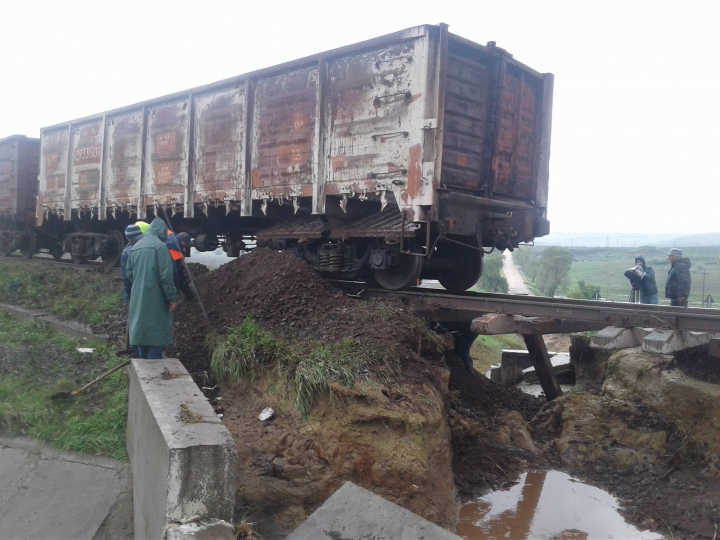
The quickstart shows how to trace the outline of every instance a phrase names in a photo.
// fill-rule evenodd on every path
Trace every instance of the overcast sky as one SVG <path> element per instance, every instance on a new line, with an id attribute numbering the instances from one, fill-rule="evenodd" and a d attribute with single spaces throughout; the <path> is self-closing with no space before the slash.
<path id="1" fill-rule="evenodd" d="M 483 44 L 491 40 L 534 69 L 555 74 L 549 215 L 553 232 L 588 232 L 689 233 L 718 231 L 720 192 L 720 2 L 606 1 L 433 1 L 251 1 L 59 1 L 3 0 L 0 22 L 0 137 L 18 133 L 36 137 L 42 127 L 148 99 L 421 24 L 449 23 L 451 32 Z"/>

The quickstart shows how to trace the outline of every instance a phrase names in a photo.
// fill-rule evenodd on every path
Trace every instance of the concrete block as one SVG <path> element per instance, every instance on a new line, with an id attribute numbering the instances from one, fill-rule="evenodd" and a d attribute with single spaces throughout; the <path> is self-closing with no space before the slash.
<path id="1" fill-rule="evenodd" d="M 215 519 L 211 519 L 198 522 L 181 525 L 170 528 L 167 532 L 167 540 L 234 540 L 234 529 L 231 524 L 221 520 Z"/>
<path id="2" fill-rule="evenodd" d="M 130 385 L 127 438 L 127 447 L 133 474 L 133 499 L 135 540 L 163 538 L 167 530 L 190 519 L 207 519 L 214 518 L 230 522 L 233 516 L 237 454 L 232 438 L 182 364 L 177 359 L 147 360 L 134 359 L 129 367 Z"/>
<path id="3" fill-rule="evenodd" d="M 642 341 L 642 350 L 645 352 L 659 354 L 672 354 L 679 351 L 703 345 L 709 344 L 712 338 L 717 335 L 705 332 L 682 331 L 669 330 L 655 330 L 645 337 Z"/>
<path id="4" fill-rule="evenodd" d="M 641 341 L 638 335 L 633 328 L 626 328 L 610 326 L 599 331 L 590 339 L 590 348 L 609 350 L 617 350 L 636 347 L 640 346 Z"/>
<path id="5" fill-rule="evenodd" d="M 571 362 L 570 355 L 567 353 L 552 353 L 555 355 L 550 358 L 553 371 L 556 377 L 573 372 L 573 366 Z M 523 380 L 529 383 L 534 383 L 538 381 L 538 377 L 535 373 L 535 367 L 529 367 L 521 371 L 523 378 Z"/>
<path id="6" fill-rule="evenodd" d="M 495 364 L 490 367 L 489 373 L 489 377 L 492 381 L 500 383 L 501 381 L 501 364 Z"/>
<path id="7" fill-rule="evenodd" d="M 459 540 L 460 537 L 383 498 L 372 493 L 350 482 L 347 482 L 337 491 L 301 525 L 288 536 L 286 540 L 378 539 L 411 540 L 425 539 L 444 540 Z"/>
<path id="8" fill-rule="evenodd" d="M 533 366 L 529 353 L 525 350 L 502 350 L 501 356 L 500 383 L 507 386 L 511 386 L 523 380 L 522 370 Z"/>

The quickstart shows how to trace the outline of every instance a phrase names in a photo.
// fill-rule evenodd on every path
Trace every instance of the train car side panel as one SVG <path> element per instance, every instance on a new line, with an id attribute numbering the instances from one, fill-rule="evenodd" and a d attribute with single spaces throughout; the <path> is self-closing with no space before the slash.
<path id="1" fill-rule="evenodd" d="M 36 215 L 38 225 L 42 225 L 45 214 L 54 213 L 63 216 L 69 213 L 69 200 L 66 208 L 66 181 L 68 169 L 68 142 L 70 133 L 68 128 L 41 133 L 41 152 L 39 189 L 37 202 L 38 208 Z"/>
<path id="2" fill-rule="evenodd" d="M 188 185 L 188 157 L 189 143 L 188 139 L 189 115 L 189 102 L 187 98 L 157 105 L 148 109 L 145 175 L 145 206 L 163 205 L 177 209 L 184 207 Z"/>
<path id="3" fill-rule="evenodd" d="M 364 196 L 377 191 L 394 191 L 398 202 L 403 208 L 422 203 L 419 199 L 424 190 L 421 168 L 426 93 L 428 50 L 425 35 L 414 39 L 400 42 L 354 55 L 340 56 L 329 62 L 326 112 L 328 167 L 326 195 Z"/>
<path id="4" fill-rule="evenodd" d="M 286 198 L 312 195 L 313 171 L 313 150 L 316 122 L 316 103 L 318 79 L 318 68 L 314 66 L 288 72 L 259 80 L 255 88 L 252 157 L 252 199 Z"/>
<path id="5" fill-rule="evenodd" d="M 102 163 L 104 128 L 104 121 L 100 119 L 92 122 L 73 126 L 71 134 L 72 141 L 71 148 L 70 184 L 71 188 L 70 205 L 71 210 L 95 212 L 100 205 L 100 195 L 102 172 Z"/>
<path id="6" fill-rule="evenodd" d="M 245 86 L 235 86 L 230 88 L 196 95 L 193 104 L 195 111 L 194 148 L 194 203 L 208 203 L 238 201 L 244 198 L 243 192 L 245 171 L 244 162 L 244 116 Z"/>
<path id="7" fill-rule="evenodd" d="M 109 118 L 106 124 L 106 139 L 107 149 L 104 156 L 105 188 L 105 198 L 103 206 L 110 212 L 115 214 L 117 210 L 132 210 L 137 211 L 137 206 L 143 202 L 139 200 L 141 182 L 142 158 L 143 120 L 143 110 L 138 110 L 122 114 Z"/>

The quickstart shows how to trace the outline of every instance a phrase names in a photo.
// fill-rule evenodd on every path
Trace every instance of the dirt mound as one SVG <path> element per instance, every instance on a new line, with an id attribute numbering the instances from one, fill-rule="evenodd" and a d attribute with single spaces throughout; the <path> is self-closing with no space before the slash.
<path id="1" fill-rule="evenodd" d="M 194 279 L 196 279 L 207 274 L 211 271 L 206 265 L 199 263 L 194 263 L 186 263 Z"/>
<path id="2" fill-rule="evenodd" d="M 182 302 L 174 315 L 175 327 L 175 345 L 167 350 L 168 356 L 176 355 L 191 372 L 205 371 L 209 366 L 209 356 L 204 344 L 206 336 L 212 332 L 223 333 L 228 327 L 237 326 L 249 315 L 265 328 L 279 336 L 299 338 L 317 335 L 328 339 L 345 334 L 345 329 L 339 330 L 335 321 L 329 316 L 332 311 L 346 303 L 346 296 L 323 280 L 309 265 L 291 253 L 259 249 L 224 265 L 214 271 L 205 273 L 199 272 L 195 280 L 210 321 L 205 321 L 199 305 L 195 302 Z"/>

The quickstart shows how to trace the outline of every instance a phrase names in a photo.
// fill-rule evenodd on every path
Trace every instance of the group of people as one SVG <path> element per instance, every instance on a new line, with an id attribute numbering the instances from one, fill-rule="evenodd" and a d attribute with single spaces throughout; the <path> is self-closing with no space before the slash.
<path id="1" fill-rule="evenodd" d="M 671 266 L 668 272 L 665 289 L 665 297 L 671 300 L 671 306 L 678 306 L 687 307 L 691 284 L 690 268 L 691 264 L 689 259 L 683 258 L 681 249 L 674 248 L 669 251 L 668 256 Z M 653 268 L 647 266 L 645 258 L 639 254 L 635 259 L 635 266 L 626 271 L 625 275 L 630 281 L 634 291 L 639 291 L 639 302 L 645 304 L 659 304 L 659 295 Z"/>
<path id="2" fill-rule="evenodd" d="M 129 307 L 129 344 L 137 348 L 137 357 L 147 359 L 157 359 L 162 358 L 163 347 L 173 343 L 173 330 L 172 313 L 177 307 L 178 291 L 182 292 L 186 299 L 192 299 L 192 294 L 183 265 L 184 251 L 190 248 L 190 237 L 186 232 L 176 235 L 169 231 L 163 219 L 157 218 L 150 224 L 141 221 L 127 227 L 125 233 L 129 243 L 124 249 L 121 256 L 121 267 L 123 290 L 123 300 Z"/>

